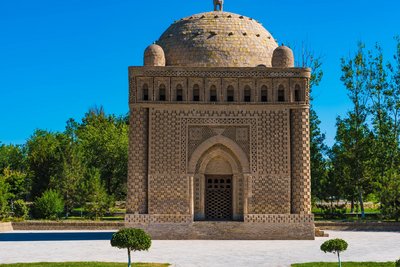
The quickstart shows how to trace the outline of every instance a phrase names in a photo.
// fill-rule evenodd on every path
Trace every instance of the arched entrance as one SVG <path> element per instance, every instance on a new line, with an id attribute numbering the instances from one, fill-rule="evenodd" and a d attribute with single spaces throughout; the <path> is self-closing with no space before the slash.
<path id="1" fill-rule="evenodd" d="M 235 142 L 228 138 L 221 136 L 215 136 L 202 143 L 194 152 L 190 158 L 188 166 L 188 172 L 193 178 L 192 196 L 193 202 L 193 212 L 194 220 L 205 220 L 214 221 L 219 220 L 223 221 L 230 220 L 243 220 L 244 214 L 247 209 L 247 198 L 245 186 L 249 170 L 249 164 L 247 156 Z"/>
<path id="2" fill-rule="evenodd" d="M 210 161 L 207 165 L 205 173 L 205 219 L 211 221 L 216 220 L 233 220 L 233 175 L 232 168 L 227 160 L 225 160 L 222 156 L 218 156 L 210 160 Z"/>

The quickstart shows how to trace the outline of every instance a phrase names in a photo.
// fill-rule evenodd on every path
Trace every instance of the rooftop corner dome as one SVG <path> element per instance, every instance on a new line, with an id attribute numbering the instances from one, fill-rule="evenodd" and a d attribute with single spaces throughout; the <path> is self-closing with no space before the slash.
<path id="1" fill-rule="evenodd" d="M 232 13 L 219 11 L 214 11 L 190 16 L 175 22 L 165 31 L 157 42 L 164 50 L 167 66 L 208 67 L 255 67 L 259 65 L 264 65 L 271 68 L 271 61 L 274 49 L 278 46 L 271 34 L 257 21 L 247 17 Z"/>

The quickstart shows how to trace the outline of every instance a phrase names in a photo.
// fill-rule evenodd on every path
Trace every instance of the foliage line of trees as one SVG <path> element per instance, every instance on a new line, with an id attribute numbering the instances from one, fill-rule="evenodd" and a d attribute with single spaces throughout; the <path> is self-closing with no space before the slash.
<path id="1" fill-rule="evenodd" d="M 399 220 L 400 216 L 400 148 L 399 144 L 400 124 L 400 38 L 396 37 L 396 48 L 394 56 L 388 60 L 379 44 L 370 49 L 366 48 L 364 44 L 359 43 L 357 50 L 354 54 L 341 60 L 341 80 L 346 88 L 348 97 L 351 103 L 351 108 L 344 117 L 337 117 L 335 142 L 332 148 L 328 149 L 323 143 L 323 138 L 318 129 L 318 121 L 311 119 L 311 132 L 318 133 L 312 137 L 312 186 L 314 200 L 323 200 L 332 202 L 342 200 L 349 201 L 353 212 L 355 205 L 360 206 L 361 216 L 365 217 L 364 203 L 366 198 L 380 203 L 380 211 L 385 218 Z"/>
<path id="2" fill-rule="evenodd" d="M 6 218 L 12 215 L 16 217 L 26 217 L 26 214 L 18 214 L 17 210 L 20 202 L 35 202 L 30 214 L 35 217 L 53 219 L 62 216 L 68 216 L 73 208 L 82 208 L 92 217 L 100 217 L 106 213 L 115 200 L 125 200 L 126 194 L 128 130 L 128 122 L 127 117 L 118 117 L 111 115 L 106 115 L 102 108 L 93 108 L 88 111 L 80 123 L 72 119 L 68 120 L 64 132 L 51 132 L 37 129 L 24 145 L 8 145 L 0 144 L 0 218 Z"/>

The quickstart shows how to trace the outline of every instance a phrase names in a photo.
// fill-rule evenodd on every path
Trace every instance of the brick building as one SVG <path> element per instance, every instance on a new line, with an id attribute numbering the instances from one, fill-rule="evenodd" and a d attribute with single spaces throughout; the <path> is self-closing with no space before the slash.
<path id="1" fill-rule="evenodd" d="M 125 220 L 127 226 L 145 228 L 154 238 L 171 239 L 314 239 L 314 224 L 311 212 L 309 130 L 309 89 L 310 69 L 294 67 L 293 52 L 287 47 L 278 45 L 269 32 L 255 19 L 222 11 L 222 5 L 216 6 L 214 11 L 190 16 L 174 22 L 156 42 L 144 51 L 144 67 L 129 67 L 130 117 L 127 214 Z"/>

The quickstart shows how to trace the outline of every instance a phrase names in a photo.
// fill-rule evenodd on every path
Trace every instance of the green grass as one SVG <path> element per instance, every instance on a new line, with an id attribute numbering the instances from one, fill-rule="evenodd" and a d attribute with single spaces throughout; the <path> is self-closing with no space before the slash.
<path id="1" fill-rule="evenodd" d="M 343 262 L 341 267 L 395 267 L 395 263 L 393 262 Z M 293 264 L 290 266 L 295 267 L 337 267 L 339 263 L 335 262 L 316 262 L 314 263 Z"/>
<path id="2" fill-rule="evenodd" d="M 28 263 L 6 264 L 0 264 L 1 267 L 126 267 L 128 263 L 116 263 L 94 262 L 64 262 L 62 263 Z M 166 267 L 170 265 L 168 264 L 150 263 L 135 263 L 131 265 L 133 266 L 131 267 Z"/>

